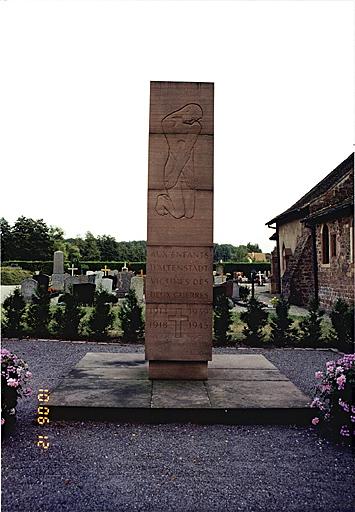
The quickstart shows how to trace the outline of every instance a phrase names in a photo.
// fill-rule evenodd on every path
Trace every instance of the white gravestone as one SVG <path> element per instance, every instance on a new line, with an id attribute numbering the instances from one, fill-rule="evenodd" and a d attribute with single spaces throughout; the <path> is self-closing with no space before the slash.
<path id="1" fill-rule="evenodd" d="M 101 281 L 101 285 L 100 285 L 102 290 L 107 292 L 110 293 L 112 292 L 112 279 L 107 278 L 103 278 Z"/>
<path id="2" fill-rule="evenodd" d="M 25 278 L 21 283 L 21 293 L 23 297 L 26 302 L 31 302 L 33 296 L 36 293 L 38 285 L 37 281 L 31 278 Z"/>
<path id="3" fill-rule="evenodd" d="M 132 289 L 135 291 L 137 299 L 141 302 L 143 301 L 144 287 L 144 278 L 141 276 L 135 276 L 131 278 L 130 287 L 130 289 Z"/>
<path id="4" fill-rule="evenodd" d="M 238 282 L 234 281 L 233 280 L 233 284 L 232 299 L 235 300 L 239 300 L 240 296 L 239 295 L 239 287 Z"/>

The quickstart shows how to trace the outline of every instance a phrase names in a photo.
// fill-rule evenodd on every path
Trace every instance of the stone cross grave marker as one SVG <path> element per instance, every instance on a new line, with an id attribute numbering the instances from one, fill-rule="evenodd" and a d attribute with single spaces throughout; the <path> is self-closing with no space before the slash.
<path id="1" fill-rule="evenodd" d="M 78 270 L 78 268 L 74 267 L 74 264 L 72 264 L 72 266 L 67 269 L 71 272 L 71 276 L 75 276 L 74 275 L 75 270 Z"/>
<path id="2" fill-rule="evenodd" d="M 101 268 L 101 272 L 103 272 L 104 276 L 107 276 L 111 269 L 107 268 L 107 265 L 105 265 L 105 266 L 102 270 Z"/>
<path id="3" fill-rule="evenodd" d="M 151 82 L 148 184 L 148 223 L 146 289 L 146 356 L 149 361 L 149 378 L 154 379 L 207 379 L 207 361 L 212 359 L 212 315 L 213 293 L 212 268 L 213 256 L 213 106 L 214 88 L 213 83 L 167 82 Z"/>

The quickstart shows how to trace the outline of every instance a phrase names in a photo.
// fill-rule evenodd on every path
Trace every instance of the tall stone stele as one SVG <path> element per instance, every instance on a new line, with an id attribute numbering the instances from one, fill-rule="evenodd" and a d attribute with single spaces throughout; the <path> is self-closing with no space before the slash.
<path id="1" fill-rule="evenodd" d="M 64 289 L 64 281 L 65 277 L 64 270 L 64 253 L 61 251 L 55 251 L 53 258 L 53 272 L 51 282 L 51 287 L 56 290 L 60 291 Z"/>
<path id="2" fill-rule="evenodd" d="M 149 361 L 149 378 L 154 379 L 208 379 L 208 360 L 212 360 L 213 224 L 213 111 L 214 83 L 170 82 L 151 82 L 150 104 L 147 263 L 146 290 L 146 357 Z"/>

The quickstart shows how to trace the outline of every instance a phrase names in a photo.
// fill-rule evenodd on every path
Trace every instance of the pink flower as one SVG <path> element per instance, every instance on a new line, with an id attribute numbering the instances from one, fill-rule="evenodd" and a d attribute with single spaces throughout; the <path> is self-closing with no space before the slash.
<path id="1" fill-rule="evenodd" d="M 350 433 L 348 427 L 345 425 L 343 425 L 340 430 L 340 435 L 347 437 L 351 436 L 350 435 Z"/>
<path id="2" fill-rule="evenodd" d="M 312 423 L 315 427 L 319 422 L 320 421 L 318 417 L 316 417 L 312 419 Z"/>
<path id="3" fill-rule="evenodd" d="M 344 389 L 345 384 L 346 380 L 346 379 L 345 375 L 342 374 L 341 376 L 336 379 L 336 381 L 338 385 L 338 389 L 340 390 Z"/>
<path id="4" fill-rule="evenodd" d="M 323 392 L 327 392 L 331 390 L 331 386 L 330 384 L 326 384 L 321 386 L 321 391 Z"/>
<path id="5" fill-rule="evenodd" d="M 350 409 L 348 404 L 340 398 L 339 399 L 339 404 L 345 412 L 349 413 Z"/>
<path id="6" fill-rule="evenodd" d="M 7 384 L 10 388 L 11 387 L 17 388 L 19 384 L 18 380 L 11 378 L 9 378 L 7 382 Z"/>
<path id="7" fill-rule="evenodd" d="M 32 377 L 32 373 L 30 371 L 26 371 L 25 377 L 27 378 L 31 378 Z"/>
<path id="8" fill-rule="evenodd" d="M 319 371 L 315 372 L 315 378 L 318 379 L 322 379 L 323 377 L 323 373 L 322 371 Z"/>
<path id="9" fill-rule="evenodd" d="M 1 424 L 2 426 L 5 422 L 5 419 L 3 418 L 1 418 Z"/>

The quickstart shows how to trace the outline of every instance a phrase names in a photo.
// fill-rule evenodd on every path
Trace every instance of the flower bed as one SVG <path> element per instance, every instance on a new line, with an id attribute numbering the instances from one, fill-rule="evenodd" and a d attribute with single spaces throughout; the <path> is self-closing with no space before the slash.
<path id="1" fill-rule="evenodd" d="M 328 426 L 332 433 L 350 441 L 355 440 L 355 407 L 353 402 L 355 385 L 355 354 L 348 354 L 335 361 L 330 361 L 326 363 L 326 368 L 324 372 L 320 371 L 316 372 L 315 377 L 320 381 L 317 387 L 315 397 L 310 407 L 318 409 L 319 414 L 312 419 L 312 425 L 320 425 L 323 423 Z"/>
<path id="2" fill-rule="evenodd" d="M 25 396 L 29 396 L 32 392 L 32 390 L 27 384 L 32 375 L 28 368 L 27 363 L 6 349 L 1 349 L 1 403 L 1 425 L 13 422 L 15 418 L 18 398 Z"/>

